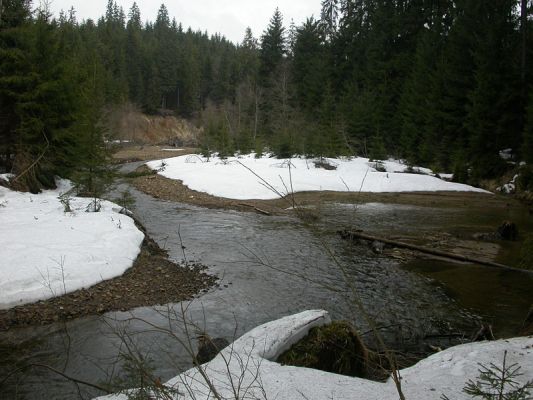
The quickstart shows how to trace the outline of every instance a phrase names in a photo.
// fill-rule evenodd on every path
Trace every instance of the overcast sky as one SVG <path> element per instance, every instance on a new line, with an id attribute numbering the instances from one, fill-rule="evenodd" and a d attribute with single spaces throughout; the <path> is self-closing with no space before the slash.
<path id="1" fill-rule="evenodd" d="M 250 26 L 255 37 L 259 37 L 266 27 L 277 6 L 282 13 L 287 28 L 292 18 L 297 25 L 312 15 L 318 18 L 320 11 L 320 0 L 166 0 L 137 0 L 143 21 L 149 20 L 154 21 L 161 3 L 165 3 L 169 11 L 170 18 L 174 17 L 186 28 L 190 26 L 195 30 L 208 31 L 210 35 L 216 32 L 221 33 L 233 42 L 241 42 L 244 36 L 245 27 Z M 89 18 L 96 19 L 105 14 L 107 0 L 53 0 L 51 6 L 53 14 L 58 15 L 61 9 L 68 10 L 72 5 L 77 12 L 78 21 Z M 117 4 L 123 7 L 127 15 L 134 0 L 117 0 Z M 34 0 L 34 5 L 39 3 Z"/>

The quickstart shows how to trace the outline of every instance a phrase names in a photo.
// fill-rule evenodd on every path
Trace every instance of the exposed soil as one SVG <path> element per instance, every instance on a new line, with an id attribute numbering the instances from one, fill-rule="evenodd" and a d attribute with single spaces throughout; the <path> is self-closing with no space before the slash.
<path id="1" fill-rule="evenodd" d="M 126 140 L 138 143 L 149 144 L 160 144 L 164 143 L 168 145 L 172 144 L 182 146 L 196 146 L 202 131 L 190 122 L 184 119 L 177 118 L 170 113 L 164 110 L 158 115 L 150 115 L 144 114 L 134 106 L 130 104 L 125 104 L 109 110 L 106 117 L 106 127 L 111 134 L 113 139 Z"/>
<path id="2" fill-rule="evenodd" d="M 132 267 L 122 276 L 102 282 L 87 289 L 82 289 L 63 296 L 50 299 L 5 310 L 0 310 L 0 331 L 5 331 L 11 328 L 33 325 L 46 325 L 54 322 L 65 321 L 88 315 L 97 315 L 112 311 L 124 311 L 137 307 L 159 305 L 178 302 L 190 299 L 199 293 L 207 290 L 215 284 L 217 278 L 204 272 L 206 267 L 199 264 L 190 262 L 186 265 L 179 265 L 169 261 L 167 252 L 159 247 L 153 240 L 146 235 L 139 256 Z"/>
<path id="3" fill-rule="evenodd" d="M 145 165 L 135 171 L 141 173 L 145 172 L 149 175 L 140 177 L 133 179 L 133 185 L 138 189 L 156 198 L 170 201 L 186 203 L 207 208 L 214 208 L 256 212 L 264 214 L 280 214 L 288 212 L 284 209 L 291 205 L 290 200 L 286 199 L 274 200 L 267 201 L 263 200 L 235 200 L 213 196 L 202 192 L 198 192 L 190 189 L 181 182 L 183 181 L 169 179 L 159 175 L 149 174 L 149 170 Z"/>
<path id="4" fill-rule="evenodd" d="M 177 148 L 166 145 L 162 146 L 156 145 L 130 144 L 128 145 L 122 145 L 113 153 L 112 158 L 114 163 L 119 164 L 138 161 L 148 161 L 156 159 L 162 159 L 180 156 L 196 152 L 194 148 Z"/>

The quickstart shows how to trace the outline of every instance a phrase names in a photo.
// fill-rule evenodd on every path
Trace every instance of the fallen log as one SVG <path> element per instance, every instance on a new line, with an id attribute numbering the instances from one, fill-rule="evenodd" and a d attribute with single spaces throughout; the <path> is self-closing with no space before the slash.
<path id="1" fill-rule="evenodd" d="M 256 211 L 264 215 L 270 216 L 273 215 L 269 212 L 265 210 L 263 210 L 253 205 L 248 204 L 244 203 L 238 203 L 239 206 L 249 207 L 254 209 Z"/>
<path id="2" fill-rule="evenodd" d="M 442 257 L 459 261 L 489 266 L 502 269 L 533 273 L 533 271 L 529 270 L 521 269 L 490 261 L 475 258 L 443 251 L 406 243 L 381 237 L 366 234 L 360 231 L 348 230 L 342 230 L 337 232 L 342 238 L 351 240 L 356 239 L 361 239 L 369 241 L 377 241 L 399 248 L 404 248 L 435 256 Z"/>

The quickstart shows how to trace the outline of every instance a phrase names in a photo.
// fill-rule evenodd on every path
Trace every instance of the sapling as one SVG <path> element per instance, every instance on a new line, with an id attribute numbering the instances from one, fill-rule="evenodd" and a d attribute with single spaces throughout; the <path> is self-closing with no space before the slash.
<path id="1" fill-rule="evenodd" d="M 121 196 L 113 201 L 117 203 L 117 204 L 121 206 L 121 208 L 120 213 L 128 215 L 131 214 L 130 209 L 132 209 L 134 205 L 135 201 L 135 199 L 134 198 L 129 190 L 125 190 L 121 192 Z"/>
<path id="2" fill-rule="evenodd" d="M 486 400 L 533 400 L 530 390 L 533 390 L 533 380 L 529 380 L 524 383 L 520 383 L 517 379 L 525 374 L 520 372 L 521 367 L 515 363 L 507 366 L 507 351 L 504 352 L 503 362 L 501 367 L 490 362 L 489 366 L 479 364 L 479 377 L 475 380 L 469 380 L 463 389 L 463 392 L 469 395 L 473 398 L 480 398 Z M 446 395 L 442 395 L 442 400 L 450 400 Z"/>
<path id="3" fill-rule="evenodd" d="M 160 165 L 157 169 L 158 172 L 162 172 L 166 169 L 167 165 L 167 163 L 163 160 L 162 160 Z"/>
<path id="4" fill-rule="evenodd" d="M 101 209 L 101 200 L 97 198 L 93 198 L 87 206 L 86 208 L 86 212 L 99 212 Z"/>
<path id="5" fill-rule="evenodd" d="M 64 209 L 64 213 L 67 213 L 72 212 L 71 205 L 70 203 L 71 197 L 69 192 L 65 192 L 65 193 L 60 194 L 58 198 L 61 204 L 63 205 Z"/>

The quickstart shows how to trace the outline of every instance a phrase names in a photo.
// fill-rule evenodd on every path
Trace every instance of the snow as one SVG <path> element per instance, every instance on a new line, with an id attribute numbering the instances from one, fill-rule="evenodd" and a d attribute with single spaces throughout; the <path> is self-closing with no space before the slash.
<path id="1" fill-rule="evenodd" d="M 64 206 L 57 198 L 71 187 L 67 181 L 58 181 L 58 189 L 46 191 L 37 195 L 12 191 L 0 186 L 0 286 L 0 310 L 53 297 L 93 285 L 101 281 L 119 276 L 131 267 L 139 252 L 144 235 L 136 227 L 132 219 L 125 215 L 119 214 L 121 207 L 108 201 L 101 201 L 101 211 L 96 213 L 84 211 L 92 199 L 73 197 L 69 199 L 72 212 L 64 212 Z"/>
<path id="2" fill-rule="evenodd" d="M 381 163 L 387 172 L 379 172 L 375 169 L 376 163 L 364 158 L 340 159 L 324 159 L 337 167 L 336 171 L 315 167 L 313 160 L 298 158 L 283 160 L 265 157 L 256 158 L 251 154 L 222 160 L 212 156 L 209 161 L 200 155 L 189 155 L 148 162 L 148 166 L 167 178 L 180 180 L 191 189 L 216 196 L 234 199 L 276 199 L 281 194 L 286 195 L 292 188 L 294 192 L 309 191 L 346 191 L 381 192 L 442 191 L 452 191 L 489 192 L 467 185 L 448 182 L 429 175 L 431 170 L 417 167 L 418 174 L 403 173 L 408 167 L 397 161 L 390 160 Z M 289 171 L 289 161 L 291 166 Z"/>
<path id="3" fill-rule="evenodd" d="M 268 399 L 287 400 L 300 398 L 314 400 L 332 398 L 336 399 L 397 400 L 398 395 L 392 379 L 384 383 L 343 376 L 312 369 L 280 365 L 274 361 L 280 354 L 305 335 L 313 327 L 325 324 L 330 321 L 328 313 L 322 310 L 310 310 L 261 325 L 244 335 L 222 351 L 216 358 L 201 367 L 222 398 L 235 398 L 234 389 L 247 394 L 241 399 Z M 434 354 L 411 367 L 400 371 L 402 379 L 402 390 L 408 400 L 440 400 L 443 393 L 452 399 L 461 400 L 472 399 L 461 391 L 466 382 L 479 376 L 479 364 L 487 365 L 491 362 L 501 367 L 503 356 L 507 350 L 507 366 L 516 363 L 521 366 L 523 375 L 516 380 L 523 383 L 533 375 L 533 336 L 504 340 L 464 344 Z M 165 385 L 182 393 L 181 399 L 207 399 L 214 398 L 204 378 L 197 368 L 193 368 L 167 381 Z M 127 400 L 127 394 L 116 394 L 99 398 L 101 400 Z"/>
<path id="4" fill-rule="evenodd" d="M 500 150 L 499 153 L 500 158 L 504 160 L 511 160 L 513 157 L 513 151 L 511 148 L 507 148 L 507 149 Z"/>
<path id="5" fill-rule="evenodd" d="M 443 179 L 448 181 L 453 179 L 454 175 L 453 173 L 439 173 L 439 177 L 440 175 L 441 179 Z"/>
<path id="6" fill-rule="evenodd" d="M 160 150 L 170 152 L 175 152 L 184 151 L 184 149 L 180 148 L 164 148 Z"/>
<path id="7" fill-rule="evenodd" d="M 7 173 L 5 174 L 0 174 L 0 180 L 7 182 L 9 182 L 14 176 L 13 174 Z"/>
<path id="8" fill-rule="evenodd" d="M 519 177 L 519 175 L 518 174 L 514 175 L 514 176 L 511 181 L 496 189 L 497 192 L 500 192 L 506 194 L 514 194 L 516 191 L 516 181 Z"/>

